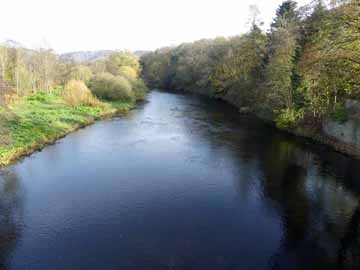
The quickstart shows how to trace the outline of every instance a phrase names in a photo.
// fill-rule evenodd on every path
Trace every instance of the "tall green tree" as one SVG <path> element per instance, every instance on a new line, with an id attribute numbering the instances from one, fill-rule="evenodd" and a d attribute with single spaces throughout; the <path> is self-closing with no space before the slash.
<path id="1" fill-rule="evenodd" d="M 352 3 L 342 1 L 336 3 L 336 6 L 329 10 L 319 1 L 311 16 L 307 20 L 305 26 L 306 37 L 303 55 L 299 64 L 299 68 L 302 78 L 302 88 L 307 100 L 307 105 L 311 111 L 314 117 L 321 117 L 325 116 L 332 111 L 347 98 L 360 98 L 360 56 L 359 52 L 360 46 L 360 7 Z"/>
<path id="2" fill-rule="evenodd" d="M 268 103 L 273 105 L 274 109 L 294 109 L 294 98 L 295 92 L 294 85 L 297 79 L 297 75 L 295 69 L 296 59 L 299 48 L 300 28 L 299 30 L 300 20 L 299 14 L 296 8 L 297 6 L 296 2 L 292 1 L 284 1 L 277 11 L 277 15 L 272 25 L 271 32 L 269 36 L 268 57 L 268 62 L 266 68 L 266 79 L 267 97 Z"/>
<path id="3" fill-rule="evenodd" d="M 257 89 L 257 85 L 261 76 L 266 49 L 267 37 L 255 23 L 249 32 L 243 36 L 234 38 L 230 40 L 228 50 L 223 59 L 219 62 L 210 78 L 214 89 L 218 95 L 226 96 L 239 104 L 246 106 L 250 104 L 254 105 L 258 94 Z"/>

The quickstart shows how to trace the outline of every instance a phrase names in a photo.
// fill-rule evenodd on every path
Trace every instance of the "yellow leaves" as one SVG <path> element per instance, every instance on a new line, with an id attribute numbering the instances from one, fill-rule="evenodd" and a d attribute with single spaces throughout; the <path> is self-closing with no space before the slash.
<path id="1" fill-rule="evenodd" d="M 119 70 L 120 72 L 121 67 L 129 67 L 135 70 L 136 74 L 139 74 L 140 70 L 140 66 L 139 59 L 137 56 L 127 52 L 118 52 L 109 56 L 109 57 L 106 61 L 106 70 L 114 75 L 119 75 Z"/>
<path id="2" fill-rule="evenodd" d="M 95 106 L 99 106 L 100 102 L 93 96 L 91 92 L 84 83 L 85 82 L 74 80 L 72 80 L 66 84 L 62 93 L 62 95 L 64 99 L 69 105 L 74 106 L 84 105 Z"/>
<path id="3" fill-rule="evenodd" d="M 138 76 L 138 72 L 133 68 L 129 66 L 121 66 L 118 71 L 118 75 L 124 77 L 130 81 L 134 81 L 136 80 Z"/>

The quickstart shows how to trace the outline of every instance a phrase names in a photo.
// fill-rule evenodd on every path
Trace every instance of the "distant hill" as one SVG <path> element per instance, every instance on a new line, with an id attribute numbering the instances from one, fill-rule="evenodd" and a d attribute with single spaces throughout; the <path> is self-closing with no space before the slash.
<path id="1" fill-rule="evenodd" d="M 60 55 L 60 59 L 67 62 L 83 63 L 88 62 L 93 62 L 95 61 L 104 59 L 114 52 L 115 51 L 109 50 L 101 50 L 99 51 L 83 51 L 73 52 L 62 54 Z"/>
<path id="2" fill-rule="evenodd" d="M 150 51 L 140 50 L 136 50 L 138 51 L 134 51 L 133 53 L 138 56 L 140 57 L 149 52 Z"/>
<path id="3" fill-rule="evenodd" d="M 25 46 L 24 46 L 20 43 L 16 41 L 10 39 L 0 40 L 0 45 L 3 46 L 10 48 L 25 48 Z"/>
<path id="4" fill-rule="evenodd" d="M 115 50 L 101 50 L 97 51 L 83 51 L 73 52 L 62 54 L 60 55 L 60 59 L 66 62 L 84 63 L 89 62 L 93 62 L 99 60 L 105 59 L 106 58 L 113 53 L 117 51 Z M 132 52 L 136 55 L 140 56 L 144 55 L 147 51 L 143 51 L 140 50 Z"/>
<path id="5" fill-rule="evenodd" d="M 113 53 L 119 51 L 117 50 L 100 50 L 96 51 L 79 51 L 61 54 L 59 56 L 62 61 L 68 62 L 81 63 L 94 62 L 98 60 L 106 59 L 107 57 Z M 21 48 L 25 49 L 29 51 L 33 51 L 31 49 L 27 49 L 24 45 L 16 41 L 9 39 L 0 40 L 0 46 L 4 46 L 10 48 Z M 140 57 L 148 52 L 148 51 L 141 50 L 137 50 L 132 53 Z"/>

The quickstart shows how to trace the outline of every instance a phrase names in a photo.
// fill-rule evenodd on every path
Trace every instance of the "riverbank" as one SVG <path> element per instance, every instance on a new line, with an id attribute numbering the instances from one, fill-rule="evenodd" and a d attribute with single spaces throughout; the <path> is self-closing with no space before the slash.
<path id="1" fill-rule="evenodd" d="M 214 98 L 222 100 L 233 106 L 237 108 L 241 114 L 250 114 L 259 119 L 268 123 L 279 130 L 285 132 L 294 136 L 303 138 L 313 143 L 320 144 L 329 147 L 338 152 L 349 156 L 355 159 L 360 159 L 360 149 L 353 143 L 347 142 L 348 133 L 355 133 L 355 130 L 350 130 L 346 127 L 346 123 L 353 121 L 351 118 L 347 120 L 349 122 L 341 123 L 337 123 L 332 120 L 327 122 L 331 123 L 335 123 L 339 131 L 335 132 L 332 131 L 333 136 L 329 135 L 323 130 L 317 130 L 304 126 L 297 126 L 293 128 L 282 128 L 277 125 L 275 119 L 274 119 L 268 115 L 260 114 L 253 111 L 248 108 L 244 108 L 239 105 L 236 101 L 226 96 L 219 96 L 217 97 L 211 96 L 207 93 L 200 92 L 196 92 L 196 94 L 202 95 L 210 98 Z M 327 125 L 323 122 L 323 126 Z M 352 107 L 349 111 L 353 110 Z M 358 134 L 353 134 L 356 136 Z"/>
<path id="2" fill-rule="evenodd" d="M 317 143 L 330 147 L 336 151 L 343 154 L 347 155 L 355 159 L 359 159 L 360 161 L 360 149 L 350 143 L 345 142 L 338 139 L 332 136 L 327 135 L 323 131 L 319 132 L 301 127 L 298 127 L 294 129 L 285 129 L 285 131 L 296 136 L 305 138 Z"/>
<path id="3" fill-rule="evenodd" d="M 331 148 L 336 151 L 343 154 L 347 155 L 355 159 L 360 159 L 360 149 L 356 147 L 353 143 L 346 142 L 344 136 L 343 132 L 341 132 L 341 135 L 337 137 L 331 135 L 324 132 L 324 128 L 318 129 L 314 129 L 304 126 L 297 126 L 293 128 L 288 127 L 286 128 L 279 127 L 276 123 L 275 119 L 269 118 L 258 114 L 254 112 L 251 112 L 254 116 L 260 119 L 270 123 L 279 130 L 290 134 L 294 136 L 304 138 L 311 141 L 313 143 L 321 144 Z M 242 108 L 231 102 L 224 100 L 239 109 L 240 113 L 242 112 Z M 341 123 L 335 123 L 341 128 L 346 129 L 345 125 Z M 322 127 L 324 127 L 326 123 L 322 123 Z M 328 122 L 337 122 L 332 120 Z"/>
<path id="4" fill-rule="evenodd" d="M 47 145 L 54 143 L 59 139 L 76 130 L 91 124 L 98 120 L 120 114 L 124 114 L 131 110 L 135 106 L 135 102 L 109 102 L 101 101 L 96 107 L 86 106 L 79 106 L 73 107 L 66 103 L 60 94 L 60 90 L 55 90 L 49 93 L 45 92 L 39 92 L 33 95 L 19 99 L 6 108 L 0 108 L 0 167 L 6 166 L 19 159 L 43 148 Z"/>

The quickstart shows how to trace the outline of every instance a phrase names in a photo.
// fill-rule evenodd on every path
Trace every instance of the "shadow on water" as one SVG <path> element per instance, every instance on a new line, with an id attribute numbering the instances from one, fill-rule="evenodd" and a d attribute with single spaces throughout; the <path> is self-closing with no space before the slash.
<path id="1" fill-rule="evenodd" d="M 320 151 L 305 147 L 295 141 L 284 141 L 284 137 L 272 141 L 269 151 L 264 155 L 262 164 L 264 175 L 262 183 L 264 198 L 276 211 L 282 220 L 283 228 L 283 238 L 277 254 L 272 258 L 273 269 L 356 269 L 360 266 L 359 257 L 359 214 L 360 190 L 359 181 L 360 177 L 358 168 L 359 163 L 337 153 L 324 149 Z"/>
<path id="2" fill-rule="evenodd" d="M 220 142 L 229 144 L 242 169 L 245 160 L 253 168 L 257 166 L 261 169 L 263 175 L 259 178 L 262 191 L 262 200 L 282 219 L 283 234 L 280 246 L 277 251 L 271 259 L 270 264 L 272 269 L 359 269 L 360 265 L 360 162 L 333 151 L 325 146 L 313 145 L 307 145 L 305 140 L 295 138 L 277 131 L 250 117 L 237 116 L 235 111 L 224 104 L 223 114 L 218 114 L 219 105 L 217 101 L 215 113 L 210 101 L 205 101 L 203 109 L 211 116 L 205 119 L 219 128 L 223 125 L 222 130 L 216 135 Z M 252 175 L 243 171 L 238 173 L 240 177 L 237 184 L 239 193 L 249 192 L 253 183 L 251 179 Z M 241 130 L 236 129 L 240 126 L 247 131 L 244 137 Z M 218 144 L 212 146 L 216 149 L 220 148 Z M 229 121 L 228 114 L 232 115 Z"/>
<path id="3" fill-rule="evenodd" d="M 9 261 L 9 257 L 13 249 L 15 248 L 17 240 L 19 239 L 21 233 L 22 203 L 21 184 L 20 180 L 14 172 L 8 171 L 0 171 L 0 269 L 8 269 Z"/>
<path id="4" fill-rule="evenodd" d="M 360 263 L 360 237 L 359 233 L 360 227 L 360 200 L 357 206 L 346 229 L 345 233 L 340 243 L 340 247 L 338 257 L 338 263 L 339 269 L 351 269 L 349 268 L 355 269 L 359 267 Z"/>

